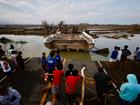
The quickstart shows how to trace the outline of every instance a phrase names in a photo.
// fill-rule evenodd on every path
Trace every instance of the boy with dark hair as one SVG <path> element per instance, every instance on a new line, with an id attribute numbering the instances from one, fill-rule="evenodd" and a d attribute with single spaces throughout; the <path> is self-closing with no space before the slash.
<path id="1" fill-rule="evenodd" d="M 52 95 L 53 93 L 52 97 L 54 100 L 58 100 L 56 99 L 59 98 L 60 91 L 61 83 L 62 76 L 64 75 L 63 65 L 61 64 L 57 64 L 56 66 L 57 70 L 56 68 L 53 72 L 53 76 L 52 89 Z"/>
<path id="2" fill-rule="evenodd" d="M 128 45 L 125 45 L 123 50 L 122 48 L 122 53 L 120 63 L 124 64 L 124 67 L 127 62 L 127 57 L 131 55 L 130 49 L 129 51 L 128 49 Z"/>
<path id="3" fill-rule="evenodd" d="M 69 75 L 66 79 L 65 83 L 66 87 L 66 91 L 67 101 L 68 104 L 72 105 L 76 98 L 77 90 L 76 88 L 79 81 L 80 81 L 81 77 L 80 75 L 79 77 L 78 70 L 74 70 L 73 73 L 73 75 Z"/>
<path id="4" fill-rule="evenodd" d="M 128 45 L 126 45 L 125 45 L 123 50 L 122 48 L 122 56 L 120 56 L 124 59 L 125 59 L 129 56 L 131 55 L 130 49 L 129 51 L 128 49 Z"/>
<path id="5" fill-rule="evenodd" d="M 73 71 L 74 65 L 70 63 L 68 66 L 68 70 L 65 72 L 65 76 L 68 77 L 68 76 L 73 74 Z"/>
<path id="6" fill-rule="evenodd" d="M 51 85 L 52 89 L 52 100 L 54 104 L 56 103 L 57 99 L 58 98 L 59 98 L 61 84 L 61 80 L 63 75 L 64 75 L 63 65 L 61 64 L 57 64 L 56 67 L 58 69 L 53 70 L 53 74 L 46 74 L 46 76 L 53 76 L 52 87 Z M 43 91 L 44 92 L 49 89 L 48 88 L 48 87 L 46 88 L 44 88 Z M 50 88 L 50 85 L 49 87 Z"/>

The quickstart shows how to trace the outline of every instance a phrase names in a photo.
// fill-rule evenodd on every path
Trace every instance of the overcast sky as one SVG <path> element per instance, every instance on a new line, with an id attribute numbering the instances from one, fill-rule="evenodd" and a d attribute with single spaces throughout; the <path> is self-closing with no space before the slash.
<path id="1" fill-rule="evenodd" d="M 0 0 L 0 23 L 21 24 L 41 24 L 42 20 L 46 20 L 50 23 L 54 23 L 56 24 L 60 21 L 62 20 L 66 23 L 70 23 L 74 24 L 81 23 L 102 24 L 140 24 L 140 0 Z"/>

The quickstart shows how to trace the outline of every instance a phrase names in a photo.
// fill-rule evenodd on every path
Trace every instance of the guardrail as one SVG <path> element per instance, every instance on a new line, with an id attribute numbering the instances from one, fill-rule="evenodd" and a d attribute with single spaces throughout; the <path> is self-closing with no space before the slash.
<path id="1" fill-rule="evenodd" d="M 113 81 L 111 82 L 115 89 L 116 89 L 119 94 L 120 92 L 115 83 Z M 108 74 L 106 70 L 105 71 L 105 67 L 104 69 L 102 65 L 99 60 L 98 63 L 100 66 L 101 67 L 102 67 L 105 74 Z"/>
<path id="2" fill-rule="evenodd" d="M 83 78 L 82 83 L 81 98 L 80 105 L 83 105 L 84 97 L 85 85 L 85 76 L 84 71 L 86 67 L 83 67 L 81 70 L 81 74 Z"/>
<path id="3" fill-rule="evenodd" d="M 5 77 L 3 77 L 0 81 L 0 82 L 4 81 L 7 77 L 6 75 Z M 24 63 L 25 64 L 32 58 L 28 58 Z M 11 72 L 15 72 L 16 70 L 15 69 Z"/>

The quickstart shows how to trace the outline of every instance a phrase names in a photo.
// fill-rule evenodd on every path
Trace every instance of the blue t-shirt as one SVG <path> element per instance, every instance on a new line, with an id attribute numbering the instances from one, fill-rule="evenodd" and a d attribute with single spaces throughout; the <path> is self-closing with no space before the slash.
<path id="1" fill-rule="evenodd" d="M 116 59 L 118 55 L 118 51 L 117 50 L 113 50 L 115 51 L 112 51 L 111 57 L 112 59 Z"/>
<path id="2" fill-rule="evenodd" d="M 47 64 L 47 60 L 46 57 L 42 56 L 41 61 L 42 64 Z"/>
<path id="3" fill-rule="evenodd" d="M 57 63 L 61 61 L 61 57 L 58 53 L 55 57 L 55 59 Z"/>
<path id="4" fill-rule="evenodd" d="M 56 61 L 53 57 L 49 56 L 47 60 L 48 69 L 55 69 Z"/>

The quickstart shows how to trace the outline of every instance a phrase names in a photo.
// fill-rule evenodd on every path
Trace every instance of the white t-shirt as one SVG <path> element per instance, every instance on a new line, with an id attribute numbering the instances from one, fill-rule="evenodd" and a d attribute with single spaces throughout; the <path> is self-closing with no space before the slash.
<path id="1" fill-rule="evenodd" d="M 4 62 L 6 61 L 0 61 L 1 66 L 3 70 L 3 72 L 7 72 L 11 71 L 11 67 L 10 66 L 8 62 L 8 66 L 7 70 L 4 66 Z"/>
<path id="2" fill-rule="evenodd" d="M 117 60 L 121 61 L 119 60 L 121 60 L 122 51 L 120 50 L 118 50 Z"/>

